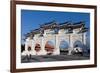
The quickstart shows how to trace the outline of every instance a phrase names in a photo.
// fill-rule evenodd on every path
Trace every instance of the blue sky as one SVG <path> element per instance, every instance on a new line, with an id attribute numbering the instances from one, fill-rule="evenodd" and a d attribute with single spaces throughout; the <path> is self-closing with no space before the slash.
<path id="1" fill-rule="evenodd" d="M 42 24 L 50 22 L 54 20 L 58 23 L 62 23 L 68 21 L 74 22 L 85 21 L 86 25 L 86 27 L 88 27 L 89 29 L 90 25 L 90 14 L 89 13 L 85 13 L 73 12 L 62 12 L 58 11 L 60 12 L 52 11 L 43 11 L 29 10 L 21 10 L 21 37 L 22 35 L 21 39 L 22 38 L 25 36 L 23 35 L 31 31 L 32 30 L 37 29 L 35 28 L 39 28 L 39 25 Z"/>

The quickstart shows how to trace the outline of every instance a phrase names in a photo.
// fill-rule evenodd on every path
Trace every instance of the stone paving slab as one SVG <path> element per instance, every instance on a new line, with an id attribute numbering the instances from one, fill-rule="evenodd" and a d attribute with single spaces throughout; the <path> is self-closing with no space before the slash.
<path id="1" fill-rule="evenodd" d="M 21 56 L 21 62 L 24 63 L 37 62 L 45 62 L 58 61 L 64 61 L 77 60 L 85 60 L 89 59 L 89 56 L 85 56 L 75 55 L 46 55 L 42 56 L 44 55 L 40 56 L 33 55 L 33 56 L 30 57 L 32 58 L 28 58 L 25 56 Z"/>

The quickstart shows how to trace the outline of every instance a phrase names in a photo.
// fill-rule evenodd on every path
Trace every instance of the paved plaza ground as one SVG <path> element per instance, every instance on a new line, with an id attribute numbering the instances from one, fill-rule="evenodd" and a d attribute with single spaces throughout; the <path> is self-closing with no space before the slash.
<path id="1" fill-rule="evenodd" d="M 78 60 L 88 60 L 90 58 L 89 55 L 85 54 L 86 55 L 65 55 L 61 54 L 63 55 L 46 55 L 38 56 L 34 55 L 30 57 L 32 58 L 28 58 L 27 56 L 21 56 L 21 62 L 24 63 L 37 62 L 45 62 L 58 61 L 65 61 Z"/>

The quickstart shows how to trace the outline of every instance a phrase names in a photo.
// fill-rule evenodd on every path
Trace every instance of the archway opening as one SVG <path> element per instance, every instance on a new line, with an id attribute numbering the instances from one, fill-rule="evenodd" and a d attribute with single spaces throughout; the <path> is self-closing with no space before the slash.
<path id="1" fill-rule="evenodd" d="M 35 51 L 38 52 L 41 50 L 40 44 L 36 44 L 35 47 Z"/>
<path id="2" fill-rule="evenodd" d="M 31 46 L 28 46 L 28 51 L 31 51 Z"/>
<path id="3" fill-rule="evenodd" d="M 80 41 L 75 41 L 73 45 L 72 55 L 73 54 L 75 54 L 83 56 L 83 47 L 84 49 L 83 45 L 84 46 L 82 42 Z"/>
<path id="4" fill-rule="evenodd" d="M 60 47 L 60 54 L 67 54 L 68 52 L 69 45 L 67 41 L 63 40 L 60 42 L 59 49 Z"/>
<path id="5" fill-rule="evenodd" d="M 79 47 L 83 49 L 83 43 L 80 41 L 78 40 L 74 42 L 73 47 L 76 48 L 74 47 Z"/>
<path id="6" fill-rule="evenodd" d="M 52 55 L 54 51 L 55 47 L 54 48 L 55 44 L 55 41 L 53 40 L 49 40 L 51 41 L 47 41 L 45 45 L 45 49 L 47 53 L 47 55 Z"/>

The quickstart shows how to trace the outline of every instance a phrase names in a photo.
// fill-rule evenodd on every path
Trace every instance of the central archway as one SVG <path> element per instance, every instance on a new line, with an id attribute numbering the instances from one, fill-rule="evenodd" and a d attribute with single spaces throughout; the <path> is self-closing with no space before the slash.
<path id="1" fill-rule="evenodd" d="M 50 40 L 48 41 L 47 41 L 45 45 L 45 49 L 47 53 L 47 55 L 52 55 L 54 51 L 55 47 L 55 41 L 54 40 Z"/>

